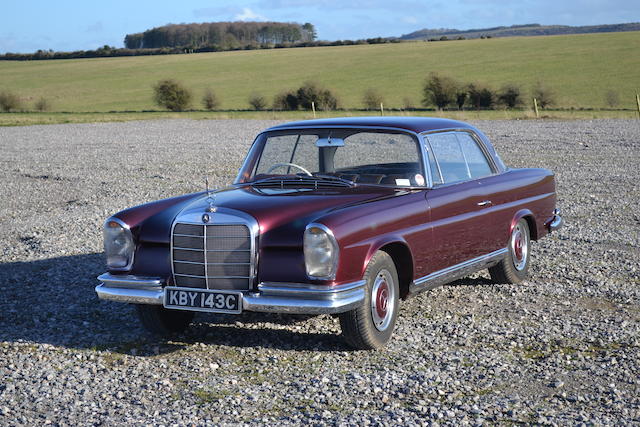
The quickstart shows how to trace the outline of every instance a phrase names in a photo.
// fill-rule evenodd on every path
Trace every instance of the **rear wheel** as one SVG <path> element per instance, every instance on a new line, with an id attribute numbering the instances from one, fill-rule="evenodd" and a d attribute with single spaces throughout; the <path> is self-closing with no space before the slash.
<path id="1" fill-rule="evenodd" d="M 508 243 L 507 254 L 501 262 L 495 266 L 489 269 L 492 280 L 499 283 L 518 283 L 527 278 L 530 261 L 530 233 L 528 224 L 525 219 L 520 219 L 513 229 Z"/>
<path id="2" fill-rule="evenodd" d="M 343 335 L 348 344 L 357 349 L 374 349 L 383 347 L 389 340 L 394 329 L 399 307 L 399 283 L 397 271 L 394 262 L 388 254 L 379 250 L 372 258 L 367 267 L 364 277 L 366 281 L 365 292 L 365 301 L 360 307 L 340 315 L 340 322 Z"/>
<path id="3" fill-rule="evenodd" d="M 139 319 L 144 327 L 150 332 L 155 335 L 162 336 L 168 336 L 185 331 L 190 324 L 193 318 L 195 313 L 189 311 L 169 310 L 159 305 L 155 305 L 137 304 L 136 307 Z"/>

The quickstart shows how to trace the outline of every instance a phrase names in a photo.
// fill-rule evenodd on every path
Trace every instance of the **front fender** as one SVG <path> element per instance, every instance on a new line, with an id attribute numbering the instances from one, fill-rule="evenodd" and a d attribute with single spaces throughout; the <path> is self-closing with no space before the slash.
<path id="1" fill-rule="evenodd" d="M 364 261 L 361 267 L 361 272 L 360 277 L 363 277 L 366 269 L 371 259 L 376 252 L 391 245 L 400 245 L 406 249 L 406 254 L 410 259 L 410 264 L 412 267 L 412 271 L 415 271 L 415 267 L 414 258 L 407 242 L 402 236 L 396 235 L 385 235 L 387 236 L 382 236 L 370 242 Z M 394 254 L 389 254 L 394 258 Z M 397 264 L 397 260 L 393 261 Z M 398 269 L 401 267 L 397 266 Z"/>

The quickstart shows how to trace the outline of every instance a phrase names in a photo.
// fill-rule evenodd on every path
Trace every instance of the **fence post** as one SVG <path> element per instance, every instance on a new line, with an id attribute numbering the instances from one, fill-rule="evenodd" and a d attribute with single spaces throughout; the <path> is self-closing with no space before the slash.
<path id="1" fill-rule="evenodd" d="M 313 117 L 316 118 L 316 115 L 315 102 L 312 101 L 312 103 Z"/>
<path id="2" fill-rule="evenodd" d="M 384 114 L 384 110 L 383 103 L 380 103 L 380 108 L 381 116 L 385 115 Z"/>
<path id="3" fill-rule="evenodd" d="M 636 95 L 636 99 L 638 112 L 638 117 L 640 120 L 640 94 L 637 93 Z"/>
<path id="4" fill-rule="evenodd" d="M 536 114 L 536 118 L 539 118 L 539 112 L 537 100 L 536 98 L 533 98 L 535 114 Z"/>

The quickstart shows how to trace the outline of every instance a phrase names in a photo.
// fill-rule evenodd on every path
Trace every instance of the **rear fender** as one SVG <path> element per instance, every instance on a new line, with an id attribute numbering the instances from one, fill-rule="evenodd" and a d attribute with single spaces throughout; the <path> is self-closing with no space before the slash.
<path id="1" fill-rule="evenodd" d="M 508 241 L 509 237 L 510 237 L 513 230 L 519 221 L 524 218 L 526 219 L 530 230 L 530 236 L 532 240 L 537 240 L 537 227 L 535 219 L 533 212 L 528 209 L 521 209 L 515 213 L 511 222 L 509 229 L 509 236 L 506 236 L 505 241 Z"/>

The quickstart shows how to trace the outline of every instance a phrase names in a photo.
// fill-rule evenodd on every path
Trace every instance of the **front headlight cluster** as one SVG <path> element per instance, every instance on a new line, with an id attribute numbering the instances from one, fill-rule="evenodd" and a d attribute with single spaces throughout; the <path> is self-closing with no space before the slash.
<path id="1" fill-rule="evenodd" d="M 308 276 L 315 279 L 332 280 L 335 278 L 338 260 L 338 245 L 334 236 L 330 229 L 321 224 L 312 224 L 307 225 L 304 235 L 304 251 L 306 270 Z"/>
<path id="2" fill-rule="evenodd" d="M 133 262 L 133 258 L 135 246 L 131 232 L 127 226 L 121 221 L 114 218 L 111 218 L 104 223 L 104 247 L 108 269 L 113 270 L 125 271 L 130 269 Z"/>

